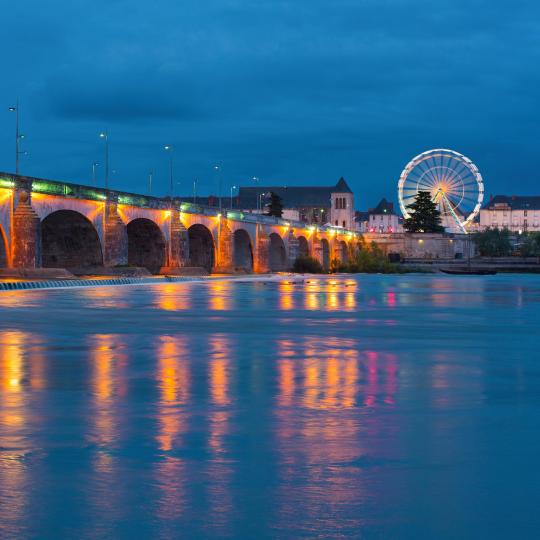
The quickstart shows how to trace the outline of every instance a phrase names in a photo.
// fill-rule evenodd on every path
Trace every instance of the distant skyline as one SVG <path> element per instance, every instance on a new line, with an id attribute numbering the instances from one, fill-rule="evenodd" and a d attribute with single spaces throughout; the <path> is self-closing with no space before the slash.
<path id="1" fill-rule="evenodd" d="M 413 156 L 430 148 L 449 147 L 473 159 L 485 179 L 486 201 L 490 194 L 540 194 L 536 162 L 539 143 L 539 57 L 540 5 L 534 1 L 414 0 L 274 1 L 209 0 L 205 2 L 143 1 L 19 0 L 3 12 L 3 83 L 0 89 L 0 171 L 14 172 L 14 114 L 7 110 L 19 99 L 25 155 L 21 159 L 21 173 L 79 183 L 91 183 L 93 162 L 98 162 L 98 185 L 103 185 L 103 144 L 98 133 L 107 129 L 110 142 L 110 188 L 147 193 L 148 173 L 153 170 L 153 194 L 165 195 L 169 185 L 169 161 L 163 146 L 173 145 L 175 188 L 178 194 L 191 195 L 194 178 L 198 180 L 198 194 L 217 193 L 216 163 L 221 169 L 224 198 L 232 185 L 250 185 L 255 175 L 263 185 L 333 185 L 342 175 L 354 191 L 358 210 L 375 206 L 383 196 L 396 203 L 398 174 Z"/>

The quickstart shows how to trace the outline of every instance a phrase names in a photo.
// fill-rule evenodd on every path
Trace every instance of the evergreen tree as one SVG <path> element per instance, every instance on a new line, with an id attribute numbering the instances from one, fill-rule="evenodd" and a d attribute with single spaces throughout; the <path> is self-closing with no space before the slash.
<path id="1" fill-rule="evenodd" d="M 270 200 L 267 206 L 267 210 L 266 214 L 272 216 L 276 217 L 281 218 L 283 214 L 283 206 L 281 197 L 274 192 L 270 192 Z"/>
<path id="2" fill-rule="evenodd" d="M 404 228 L 409 232 L 437 233 L 444 232 L 444 228 L 441 223 L 441 217 L 436 205 L 432 200 L 429 191 L 419 191 L 413 203 L 408 206 L 411 216 L 404 221 Z"/>

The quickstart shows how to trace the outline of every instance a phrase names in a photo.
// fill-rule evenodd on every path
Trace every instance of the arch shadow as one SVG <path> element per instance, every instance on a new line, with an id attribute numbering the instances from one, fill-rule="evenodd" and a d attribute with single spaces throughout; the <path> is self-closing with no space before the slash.
<path id="1" fill-rule="evenodd" d="M 307 240 L 304 236 L 299 236 L 297 237 L 298 241 L 298 256 L 305 257 L 309 256 L 309 244 Z"/>
<path id="2" fill-rule="evenodd" d="M 321 263 L 323 267 L 324 270 L 328 271 L 330 268 L 330 248 L 329 243 L 327 239 L 323 238 L 322 240 L 321 238 Z"/>
<path id="3" fill-rule="evenodd" d="M 101 244 L 98 233 L 91 221 L 78 212 L 71 210 L 59 210 L 50 214 L 41 221 L 41 244 L 42 266 L 48 268 L 85 268 L 97 266 L 103 266 L 103 257 Z"/>
<path id="4" fill-rule="evenodd" d="M 215 265 L 215 251 L 214 240 L 211 232 L 206 226 L 199 224 L 195 224 L 188 228 L 189 246 L 189 265 L 195 267 L 200 267 L 205 268 L 209 273 Z"/>
<path id="5" fill-rule="evenodd" d="M 137 218 L 128 223 L 126 228 L 128 241 L 128 265 L 147 268 L 152 273 L 157 274 L 166 263 L 166 242 L 162 232 L 158 225 L 150 219 L 144 218 Z"/>
<path id="6" fill-rule="evenodd" d="M 285 245 L 282 238 L 276 233 L 271 233 L 269 236 L 270 241 L 269 250 L 269 267 L 272 272 L 285 271 L 287 268 L 287 259 Z"/>
<path id="7" fill-rule="evenodd" d="M 233 264 L 236 269 L 242 269 L 248 272 L 253 272 L 253 251 L 250 238 L 248 232 L 243 229 L 234 230 L 233 237 L 233 249 L 234 259 Z"/>

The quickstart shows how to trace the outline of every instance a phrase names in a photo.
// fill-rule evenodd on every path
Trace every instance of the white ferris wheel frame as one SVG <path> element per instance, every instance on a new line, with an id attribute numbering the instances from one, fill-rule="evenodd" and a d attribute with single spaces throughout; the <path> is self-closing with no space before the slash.
<path id="1" fill-rule="evenodd" d="M 466 228 L 479 213 L 484 196 L 484 188 L 482 176 L 474 163 L 464 155 L 450 149 L 439 148 L 433 149 L 423 152 L 412 159 L 403 170 L 398 181 L 398 199 L 401 211 L 404 218 L 409 218 L 410 214 L 405 206 L 403 194 L 403 187 L 412 170 L 421 163 L 434 156 L 432 154 L 444 154 L 461 162 L 467 167 L 474 177 L 476 181 L 478 189 L 478 196 L 476 204 L 470 214 L 462 220 L 452 211 L 452 215 L 461 229 L 466 233 Z"/>

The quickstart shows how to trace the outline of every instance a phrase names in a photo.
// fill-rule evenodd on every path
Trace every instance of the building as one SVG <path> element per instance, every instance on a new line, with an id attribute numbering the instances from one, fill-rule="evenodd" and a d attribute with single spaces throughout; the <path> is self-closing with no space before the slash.
<path id="1" fill-rule="evenodd" d="M 268 186 L 240 187 L 238 195 L 234 202 L 236 207 L 244 211 L 261 212 L 264 205 L 264 196 L 272 192 L 278 195 L 282 200 L 284 212 L 282 216 L 286 219 L 297 220 L 310 224 L 324 225 L 329 224 L 351 230 L 355 229 L 354 194 L 344 179 L 340 178 L 335 186 L 292 186 L 288 187 Z M 261 196 L 263 200 L 261 205 Z"/>
<path id="2" fill-rule="evenodd" d="M 369 212 L 361 211 L 355 211 L 355 230 L 360 233 L 368 232 L 369 228 Z"/>
<path id="3" fill-rule="evenodd" d="M 540 231 L 540 196 L 515 196 L 497 195 L 489 200 L 480 210 L 480 229 L 484 230 L 488 228 L 506 228 L 514 232 Z"/>
<path id="4" fill-rule="evenodd" d="M 395 213 L 393 203 L 383 198 L 376 207 L 368 210 L 368 212 L 355 212 L 356 230 L 361 233 L 373 232 L 382 233 L 392 233 L 403 232 L 403 218 Z"/>

